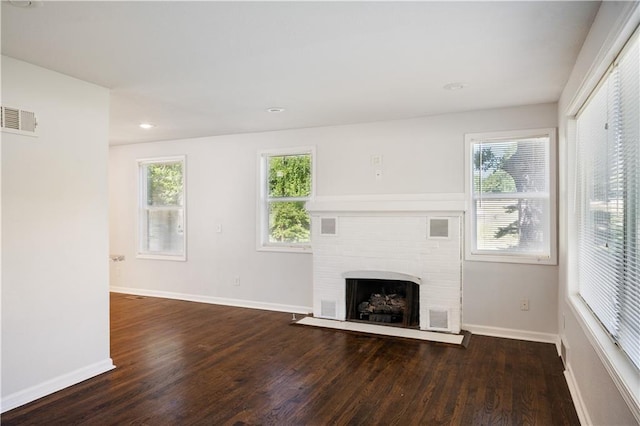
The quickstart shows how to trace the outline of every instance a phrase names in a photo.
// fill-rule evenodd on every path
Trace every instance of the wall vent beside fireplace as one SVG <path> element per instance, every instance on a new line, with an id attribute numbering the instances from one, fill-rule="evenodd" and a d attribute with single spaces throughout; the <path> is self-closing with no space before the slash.
<path id="1" fill-rule="evenodd" d="M 428 311 L 427 322 L 428 320 L 427 328 L 431 330 L 435 330 L 450 331 L 449 320 L 449 309 L 440 307 L 430 307 L 426 310 Z"/>
<path id="2" fill-rule="evenodd" d="M 320 220 L 320 235 L 325 236 L 337 236 L 337 217 L 322 217 Z"/>
<path id="3" fill-rule="evenodd" d="M 330 318 L 334 319 L 337 318 L 337 305 L 336 301 L 332 300 L 321 300 L 321 307 L 320 314 L 321 312 L 321 317 L 326 318 Z"/>
<path id="4" fill-rule="evenodd" d="M 449 223 L 449 218 L 428 217 L 428 238 L 433 239 L 449 239 L 450 232 L 449 231 L 450 224 Z"/>

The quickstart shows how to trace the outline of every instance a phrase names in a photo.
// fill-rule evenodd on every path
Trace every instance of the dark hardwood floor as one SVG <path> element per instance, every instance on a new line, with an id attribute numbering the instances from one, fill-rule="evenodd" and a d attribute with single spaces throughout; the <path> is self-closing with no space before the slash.
<path id="1" fill-rule="evenodd" d="M 562 371 L 562 364 L 553 345 L 472 335 L 468 348 L 335 331 L 290 324 L 291 314 L 245 309 L 153 298 L 140 298 L 119 294 L 111 294 L 112 354 L 116 369 L 1 415 L 3 425 L 53 424 L 66 425 L 238 425 L 254 424 L 275 425 L 573 425 L 579 424 Z"/>

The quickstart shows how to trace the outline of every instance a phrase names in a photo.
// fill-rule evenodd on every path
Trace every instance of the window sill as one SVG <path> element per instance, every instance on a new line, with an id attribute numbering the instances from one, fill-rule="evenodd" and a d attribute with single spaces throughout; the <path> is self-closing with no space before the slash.
<path id="1" fill-rule="evenodd" d="M 515 254 L 511 255 L 505 254 L 487 254 L 471 253 L 467 252 L 465 258 L 466 261 L 477 261 L 486 262 L 507 263 L 529 264 L 544 265 L 551 265 L 549 266 L 557 265 L 557 260 L 552 257 L 527 255 L 519 255 Z"/>
<path id="2" fill-rule="evenodd" d="M 263 246 L 258 246 L 256 251 L 271 252 L 296 253 L 305 254 L 312 254 L 312 246 L 288 246 L 284 245 L 280 246 L 276 245 L 265 245 Z"/>
<path id="3" fill-rule="evenodd" d="M 136 256 L 137 259 L 150 260 L 160 260 L 177 261 L 186 262 L 186 255 L 173 255 L 151 254 L 142 254 L 138 253 Z"/>
<path id="4" fill-rule="evenodd" d="M 640 421 L 640 375 L 635 367 L 625 354 L 619 349 L 594 316 L 584 302 L 576 293 L 568 297 L 570 306 L 582 329 L 622 396 L 635 418 Z"/>

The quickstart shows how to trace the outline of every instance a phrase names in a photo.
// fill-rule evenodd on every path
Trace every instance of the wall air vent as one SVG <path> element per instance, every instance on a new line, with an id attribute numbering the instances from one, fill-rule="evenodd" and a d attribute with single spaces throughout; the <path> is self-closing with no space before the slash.
<path id="1" fill-rule="evenodd" d="M 437 330 L 449 330 L 449 311 L 447 308 L 430 307 L 428 310 L 428 329 Z"/>
<path id="2" fill-rule="evenodd" d="M 428 220 L 428 238 L 449 239 L 449 218 L 431 218 L 431 216 Z"/>
<path id="3" fill-rule="evenodd" d="M 37 120 L 34 112 L 33 112 L 11 107 L 0 106 L 0 126 L 2 131 L 24 135 L 33 136 L 37 136 Z"/>
<path id="4" fill-rule="evenodd" d="M 324 236 L 330 235 L 335 237 L 337 234 L 337 218 L 333 217 L 322 217 L 321 220 L 321 225 L 320 234 Z"/>
<path id="5" fill-rule="evenodd" d="M 333 319 L 337 318 L 337 308 L 336 310 L 337 305 L 336 301 L 332 300 L 321 300 L 321 314 L 320 316 L 324 318 L 333 318 Z"/>

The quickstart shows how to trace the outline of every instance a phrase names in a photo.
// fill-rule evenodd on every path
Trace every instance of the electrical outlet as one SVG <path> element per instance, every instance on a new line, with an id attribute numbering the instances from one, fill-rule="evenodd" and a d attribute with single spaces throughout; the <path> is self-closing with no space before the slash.
<path id="1" fill-rule="evenodd" d="M 234 279 L 234 286 L 240 286 L 240 277 L 238 276 L 237 275 Z"/>
<path id="2" fill-rule="evenodd" d="M 523 311 L 528 311 L 529 309 L 529 300 L 527 299 L 522 299 L 520 302 L 520 310 Z"/>

